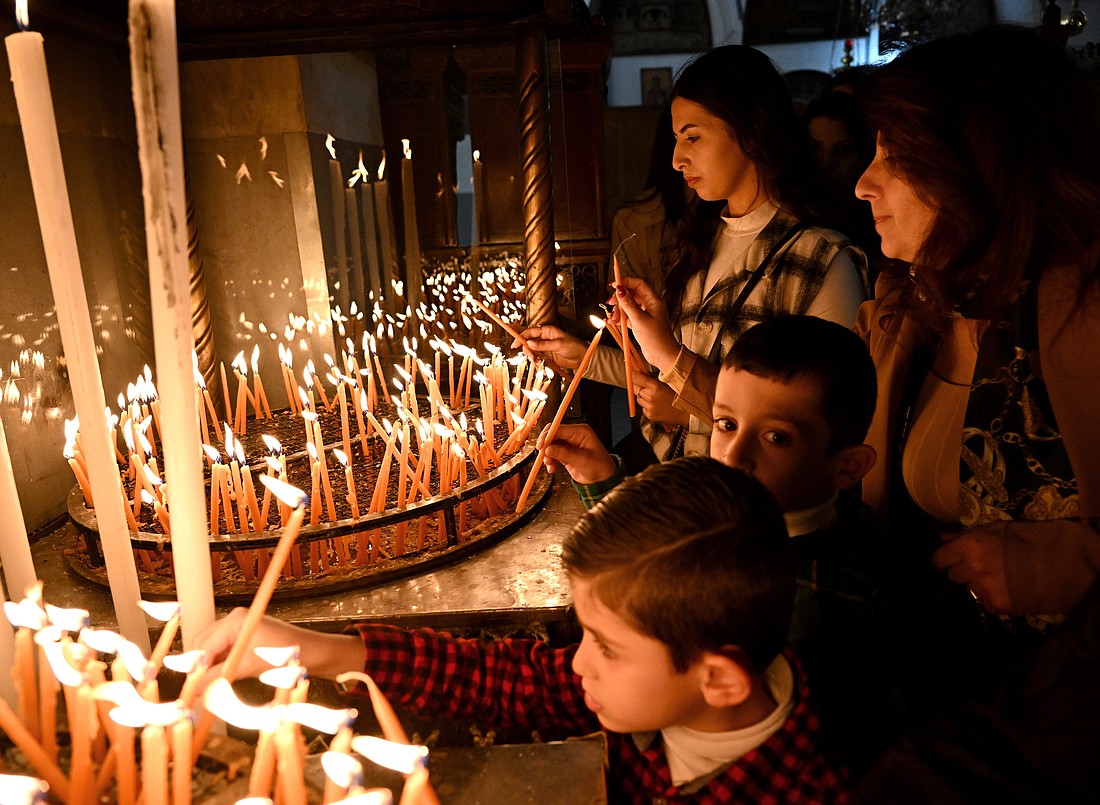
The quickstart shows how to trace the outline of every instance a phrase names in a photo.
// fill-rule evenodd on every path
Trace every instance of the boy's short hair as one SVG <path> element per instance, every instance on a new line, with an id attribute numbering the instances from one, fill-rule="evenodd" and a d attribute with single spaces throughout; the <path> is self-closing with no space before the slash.
<path id="1" fill-rule="evenodd" d="M 831 429 L 827 452 L 831 455 L 843 448 L 864 443 L 875 410 L 877 387 L 875 368 L 866 345 L 854 332 L 838 324 L 814 316 L 784 315 L 761 322 L 744 332 L 734 343 L 723 363 L 723 368 L 731 368 L 774 381 L 786 383 L 799 378 L 808 378 L 817 382 L 821 392 L 821 412 Z"/>
<path id="2" fill-rule="evenodd" d="M 585 579 L 601 602 L 642 633 L 666 644 L 676 671 L 684 672 L 704 651 L 717 652 L 734 645 L 739 651 L 736 659 L 753 673 L 762 672 L 782 649 L 789 627 L 795 589 L 795 573 L 784 520 L 777 503 L 762 485 L 748 475 L 708 457 L 687 457 L 653 465 L 622 483 L 583 516 L 563 543 L 563 565 L 570 575 Z"/>

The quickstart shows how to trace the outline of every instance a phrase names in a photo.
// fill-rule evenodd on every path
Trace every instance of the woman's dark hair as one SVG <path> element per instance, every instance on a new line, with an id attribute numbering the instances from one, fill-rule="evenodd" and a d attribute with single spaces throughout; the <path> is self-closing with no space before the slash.
<path id="1" fill-rule="evenodd" d="M 671 97 L 691 101 L 726 123 L 745 155 L 754 163 L 769 200 L 803 220 L 816 223 L 824 218 L 827 210 L 824 187 L 805 129 L 795 113 L 788 88 L 772 61 L 763 53 L 748 46 L 730 45 L 713 49 L 695 58 L 682 69 L 673 86 Z M 674 314 L 678 313 L 684 288 L 689 277 L 709 264 L 719 219 L 725 200 L 699 203 L 696 212 L 685 225 L 680 247 L 666 281 L 666 297 Z"/>
<path id="2" fill-rule="evenodd" d="M 928 336 L 939 329 L 945 313 L 956 309 L 979 318 L 997 318 L 1027 284 L 1051 266 L 1077 266 L 1083 286 L 1097 282 L 1100 257 L 1100 113 L 1095 86 L 1063 46 L 1028 29 L 1000 26 L 933 41 L 910 49 L 872 76 L 860 96 L 867 120 L 887 152 L 889 169 L 909 184 L 920 199 L 936 210 L 934 222 L 914 261 L 915 292 L 898 299 Z"/>

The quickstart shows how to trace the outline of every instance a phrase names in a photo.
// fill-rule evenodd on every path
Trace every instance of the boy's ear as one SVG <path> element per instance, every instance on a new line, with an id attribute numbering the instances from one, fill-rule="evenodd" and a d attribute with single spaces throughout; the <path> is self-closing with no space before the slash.
<path id="1" fill-rule="evenodd" d="M 745 666 L 727 654 L 715 652 L 705 652 L 701 661 L 702 681 L 702 692 L 708 705 L 715 708 L 726 708 L 742 704 L 752 694 L 753 678 Z"/>
<path id="2" fill-rule="evenodd" d="M 865 444 L 843 447 L 833 458 L 834 471 L 833 469 L 834 483 L 837 489 L 848 489 L 856 485 L 873 467 L 877 459 L 877 454 L 873 447 Z"/>

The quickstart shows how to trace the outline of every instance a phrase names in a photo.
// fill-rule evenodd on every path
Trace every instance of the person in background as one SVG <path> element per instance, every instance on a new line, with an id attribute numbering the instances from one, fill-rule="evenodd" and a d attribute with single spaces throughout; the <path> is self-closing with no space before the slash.
<path id="1" fill-rule="evenodd" d="M 691 416 L 677 398 L 684 393 L 699 401 L 694 408 L 709 411 L 718 365 L 738 336 L 754 324 L 782 314 L 813 314 L 850 326 L 865 295 L 866 261 L 861 251 L 841 233 L 815 225 L 830 213 L 804 127 L 795 115 L 785 83 L 767 56 L 751 47 L 732 45 L 710 50 L 687 65 L 674 83 L 671 105 L 674 147 L 672 163 L 700 199 L 685 222 L 661 295 L 640 279 L 625 276 L 623 292 L 636 296 L 649 313 L 645 322 L 631 322 L 645 358 L 660 375 L 637 371 L 633 379 L 643 416 L 642 429 L 652 450 L 651 460 L 708 453 L 710 421 Z M 523 331 L 533 350 L 566 368 L 578 367 L 585 345 L 556 327 L 544 326 Z M 662 317 L 653 320 L 658 304 Z"/>
<path id="2" fill-rule="evenodd" d="M 913 48 L 873 75 L 860 100 L 877 135 L 877 155 L 857 185 L 857 195 L 870 204 L 885 256 L 903 261 L 907 270 L 880 276 L 875 299 L 861 308 L 856 328 L 870 348 L 878 373 L 878 404 L 868 439 L 882 459 L 863 480 L 863 495 L 886 527 L 893 558 L 891 578 L 904 619 L 899 634 L 897 667 L 914 713 L 970 697 L 990 696 L 1013 661 L 1039 642 L 1084 595 L 1100 574 L 1100 242 L 1100 110 L 1093 85 L 1063 47 L 1027 30 L 1003 27 L 938 40 Z"/>
<path id="3" fill-rule="evenodd" d="M 846 773 L 819 750 L 819 725 L 807 679 L 797 660 L 782 651 L 794 593 L 794 570 L 781 515 L 770 495 L 751 476 L 701 456 L 656 465 L 625 482 L 579 521 L 563 544 L 562 562 L 570 578 L 575 611 L 584 635 L 579 644 L 557 649 L 542 641 L 513 639 L 490 641 L 456 639 L 444 633 L 365 624 L 355 634 L 331 635 L 295 627 L 267 617 L 252 637 L 251 646 L 299 645 L 301 662 L 313 675 L 331 677 L 349 670 L 366 670 L 396 704 L 419 711 L 498 724 L 545 729 L 564 726 L 579 736 L 602 728 L 608 739 L 607 773 L 609 802 L 843 803 L 849 795 Z M 238 638 L 246 610 L 238 609 L 200 634 L 196 643 L 219 662 Z M 256 675 L 265 668 L 251 651 L 240 675 Z"/>
<path id="4" fill-rule="evenodd" d="M 854 192 L 856 183 L 873 158 L 875 151 L 874 138 L 865 128 L 857 100 L 852 94 L 834 90 L 817 97 L 807 105 L 803 118 L 813 145 L 815 156 L 826 177 L 838 220 L 838 227 L 856 242 L 867 256 L 871 284 L 883 266 L 878 236 L 868 206 L 856 198 Z"/>

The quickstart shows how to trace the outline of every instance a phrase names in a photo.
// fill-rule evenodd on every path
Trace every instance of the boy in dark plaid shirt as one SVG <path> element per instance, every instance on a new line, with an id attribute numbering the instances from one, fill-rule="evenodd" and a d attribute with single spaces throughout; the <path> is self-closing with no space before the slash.
<path id="1" fill-rule="evenodd" d="M 266 619 L 253 642 L 300 643 L 303 663 L 316 675 L 333 676 L 343 671 L 366 669 L 386 694 L 405 707 L 506 726 L 563 727 L 580 735 L 602 727 L 608 738 L 608 787 L 612 803 L 840 803 L 849 797 L 845 772 L 831 764 L 818 748 L 819 726 L 804 674 L 795 660 L 781 653 L 794 596 L 794 569 L 782 516 L 769 494 L 756 481 L 709 458 L 691 457 L 656 465 L 623 483 L 579 522 L 563 545 L 562 562 L 570 577 L 577 617 L 584 631 L 581 644 L 558 649 L 536 640 L 467 641 L 431 631 L 364 625 L 355 637 L 321 635 Z M 237 610 L 199 640 L 216 658 L 225 654 L 237 634 L 244 610 Z"/>

